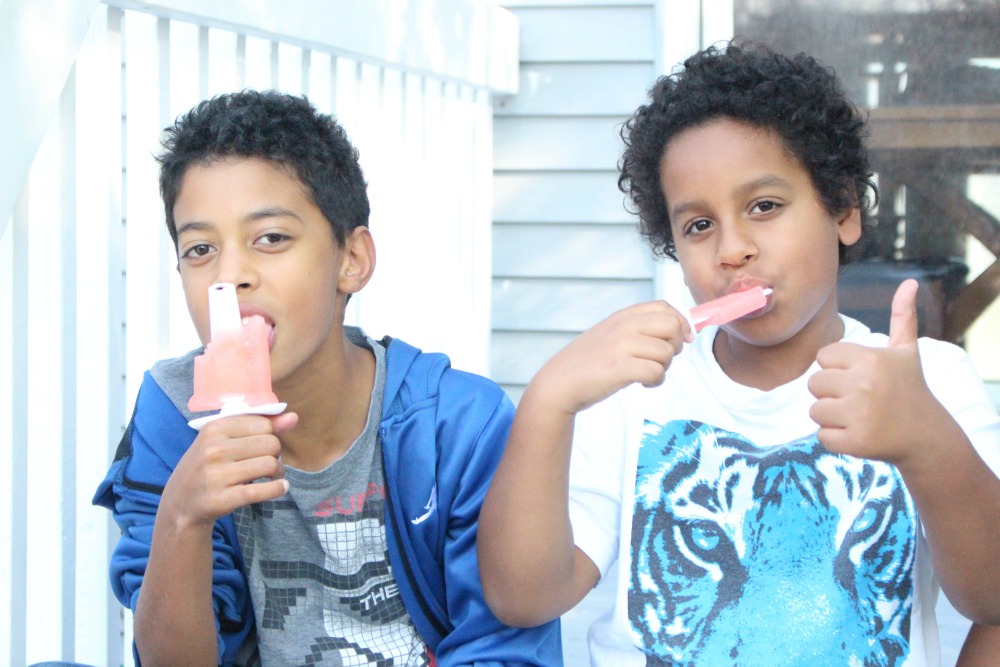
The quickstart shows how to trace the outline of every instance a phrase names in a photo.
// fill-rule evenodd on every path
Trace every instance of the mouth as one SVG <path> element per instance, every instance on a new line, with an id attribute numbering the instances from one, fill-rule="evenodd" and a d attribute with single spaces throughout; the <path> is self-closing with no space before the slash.
<path id="1" fill-rule="evenodd" d="M 265 310 L 254 304 L 245 303 L 240 305 L 240 315 L 243 325 L 246 325 L 250 317 L 257 316 L 261 317 L 269 328 L 268 339 L 268 345 L 269 351 L 273 348 L 275 341 L 275 337 L 276 326 L 274 320 Z"/>
<path id="2" fill-rule="evenodd" d="M 727 294 L 745 291 L 758 287 L 767 290 L 773 290 L 773 286 L 768 282 L 761 279 L 749 277 L 742 277 L 731 282 L 726 291 Z"/>
<path id="3" fill-rule="evenodd" d="M 762 289 L 766 298 L 766 302 L 764 306 L 743 316 L 741 319 L 753 319 L 761 316 L 770 311 L 772 307 L 772 301 L 774 293 L 774 289 L 772 285 L 766 281 L 759 279 L 746 277 L 735 280 L 731 283 L 726 293 L 729 294 L 743 292 L 751 289 L 758 288 Z"/>

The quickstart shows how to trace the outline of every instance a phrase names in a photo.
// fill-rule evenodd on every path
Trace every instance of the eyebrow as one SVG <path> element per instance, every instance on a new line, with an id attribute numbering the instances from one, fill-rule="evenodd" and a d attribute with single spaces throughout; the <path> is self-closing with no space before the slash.
<path id="1" fill-rule="evenodd" d="M 242 222 L 244 224 L 249 224 L 263 219 L 279 217 L 290 217 L 302 223 L 301 217 L 292 210 L 279 206 L 271 206 L 259 210 L 253 211 L 244 216 Z M 191 221 L 180 225 L 177 229 L 177 236 L 187 232 L 202 231 L 215 227 L 212 223 L 201 221 Z"/>
<path id="2" fill-rule="evenodd" d="M 739 186 L 734 193 L 740 196 L 746 196 L 750 193 L 760 188 L 773 186 L 782 187 L 787 187 L 791 184 L 788 180 L 775 175 L 768 174 Z M 700 210 L 707 207 L 707 203 L 703 200 L 695 200 L 688 202 L 683 202 L 676 207 L 669 210 L 669 214 L 671 218 L 691 210 Z"/>

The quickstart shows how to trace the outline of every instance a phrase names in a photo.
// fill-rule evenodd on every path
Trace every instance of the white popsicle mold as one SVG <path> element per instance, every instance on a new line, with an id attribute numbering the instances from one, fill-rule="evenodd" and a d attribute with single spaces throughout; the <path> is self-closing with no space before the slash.
<path id="1" fill-rule="evenodd" d="M 214 341 L 220 333 L 240 331 L 243 325 L 238 302 L 235 285 L 231 283 L 215 283 L 208 288 L 208 299 L 211 337 Z M 257 406 L 249 406 L 241 395 L 223 401 L 223 408 L 217 413 L 190 420 L 189 425 L 196 430 L 200 430 L 205 424 L 223 417 L 242 414 L 277 415 L 284 411 L 286 403 L 282 402 Z"/>
<path id="2" fill-rule="evenodd" d="M 229 283 L 217 283 L 210 286 L 208 293 L 208 300 L 210 319 L 211 338 L 214 340 L 219 333 L 239 331 L 242 326 L 235 284 Z"/>

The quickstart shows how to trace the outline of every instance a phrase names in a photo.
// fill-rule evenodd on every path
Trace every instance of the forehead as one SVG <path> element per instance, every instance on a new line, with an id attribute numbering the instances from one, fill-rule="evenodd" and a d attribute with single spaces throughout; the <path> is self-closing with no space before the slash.
<path id="1" fill-rule="evenodd" d="M 306 187 L 293 171 L 282 164 L 258 158 L 227 157 L 220 159 L 192 164 L 185 171 L 181 178 L 174 206 L 174 215 L 178 217 L 194 214 L 201 210 L 226 208 L 235 209 L 252 209 L 262 206 L 278 204 L 288 207 L 315 207 Z"/>
<path id="2" fill-rule="evenodd" d="M 697 192 L 700 197 L 713 192 L 721 194 L 746 183 L 777 176 L 784 180 L 798 182 L 809 181 L 808 173 L 796 157 L 790 152 L 781 136 L 776 131 L 727 118 L 720 118 L 682 131 L 665 146 L 660 163 L 660 184 L 669 206 L 677 196 L 685 197 Z"/>
<path id="3" fill-rule="evenodd" d="M 776 167 L 802 167 L 798 160 L 788 149 L 784 140 L 778 132 L 770 128 L 757 126 L 747 122 L 724 117 L 715 119 L 683 130 L 676 135 L 665 145 L 661 158 L 661 170 L 698 167 L 736 166 L 730 162 L 735 158 L 741 159 L 736 165 L 742 165 L 746 162 L 755 163 L 774 163 Z"/>

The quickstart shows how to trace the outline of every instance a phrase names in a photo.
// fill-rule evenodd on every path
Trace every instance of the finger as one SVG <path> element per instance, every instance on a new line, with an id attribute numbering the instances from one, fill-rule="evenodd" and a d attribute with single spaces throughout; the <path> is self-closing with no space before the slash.
<path id="1" fill-rule="evenodd" d="M 679 337 L 680 329 L 673 329 L 665 336 L 650 334 L 637 336 L 629 345 L 629 352 L 630 356 L 641 359 L 648 359 L 668 365 L 674 356 L 679 354 L 685 342 Z"/>
<path id="2" fill-rule="evenodd" d="M 278 458 L 273 456 L 261 456 L 239 462 L 234 468 L 233 484 L 245 483 L 264 478 L 273 479 L 280 479 L 284 477 L 284 466 Z"/>
<path id="3" fill-rule="evenodd" d="M 807 387 L 811 394 L 818 399 L 832 397 L 838 395 L 838 390 L 841 385 L 841 381 L 836 376 L 838 372 L 835 370 L 822 370 L 813 374 L 807 381 Z"/>
<path id="4" fill-rule="evenodd" d="M 643 386 L 648 388 L 658 386 L 664 382 L 666 373 L 666 367 L 661 363 L 655 361 L 641 360 L 634 364 L 634 371 L 632 375 L 634 381 L 639 383 Z"/>
<path id="5" fill-rule="evenodd" d="M 673 315 L 678 320 L 683 340 L 686 343 L 693 343 L 696 332 L 692 326 L 691 321 L 679 308 L 674 308 L 672 305 L 668 304 Z"/>
<path id="6" fill-rule="evenodd" d="M 817 352 L 816 361 L 822 369 L 848 369 L 864 362 L 868 355 L 873 354 L 872 349 L 858 344 L 838 342 L 824 346 Z"/>
<path id="7" fill-rule="evenodd" d="M 274 500 L 283 496 L 288 492 L 289 482 L 283 478 L 270 481 L 262 481 L 246 484 L 232 488 L 233 507 L 244 506 L 269 500 Z"/>
<path id="8" fill-rule="evenodd" d="M 807 387 L 816 398 L 828 397 L 834 398 L 845 396 L 856 388 L 858 380 L 857 374 L 849 368 L 832 368 L 819 370 L 807 380 Z"/>
<path id="9" fill-rule="evenodd" d="M 247 414 L 223 417 L 210 422 L 203 427 L 200 433 L 221 435 L 232 438 L 244 437 L 257 435 L 272 434 L 273 430 L 271 419 L 267 416 Z"/>
<path id="10" fill-rule="evenodd" d="M 263 434 L 243 437 L 233 440 L 235 452 L 233 461 L 243 461 L 262 456 L 277 458 L 281 452 L 281 443 L 277 436 L 270 434 Z"/>
<path id="11" fill-rule="evenodd" d="M 201 472 L 207 487 L 218 489 L 242 485 L 263 478 L 277 479 L 284 476 L 284 467 L 277 455 L 261 454 L 242 457 L 229 461 L 218 461 L 205 465 Z"/>
<path id="12" fill-rule="evenodd" d="M 653 300 L 634 304 L 623 309 L 618 312 L 624 312 L 633 314 L 656 313 L 661 313 L 675 310 L 668 302 L 661 300 Z"/>
<path id="13" fill-rule="evenodd" d="M 270 418 L 272 425 L 272 430 L 275 435 L 280 435 L 293 429 L 298 424 L 298 417 L 297 413 L 291 412 L 287 412 Z"/>
<path id="14" fill-rule="evenodd" d="M 809 413 L 810 418 L 823 429 L 842 429 L 848 426 L 849 421 L 848 416 L 844 414 L 843 406 L 841 402 L 836 399 L 828 398 L 821 398 L 810 406 Z"/>
<path id="15" fill-rule="evenodd" d="M 684 344 L 693 342 L 694 334 L 689 323 L 676 309 L 668 305 L 665 310 L 645 315 L 639 330 L 643 333 L 670 342 L 677 354 Z"/>
<path id="16" fill-rule="evenodd" d="M 657 301 L 648 301 L 624 308 L 619 313 L 627 314 L 632 317 L 640 318 L 641 321 L 661 327 L 668 326 L 672 332 L 675 328 L 684 334 L 691 329 L 687 319 L 681 311 L 662 299 Z"/>
<path id="17" fill-rule="evenodd" d="M 893 297 L 890 323 L 888 348 L 897 347 L 916 344 L 918 335 L 918 322 L 916 306 L 916 297 L 919 286 L 916 280 L 908 279 L 902 282 Z"/>
<path id="18" fill-rule="evenodd" d="M 821 444 L 828 450 L 835 453 L 846 453 L 851 445 L 849 432 L 844 428 L 836 428 L 822 427 L 817 432 L 817 438 Z"/>
<path id="19" fill-rule="evenodd" d="M 281 444 L 276 435 L 268 434 L 260 434 L 245 436 L 220 438 L 205 444 L 203 448 L 203 464 L 219 464 L 229 462 L 241 462 L 263 456 L 277 458 L 281 451 Z"/>

